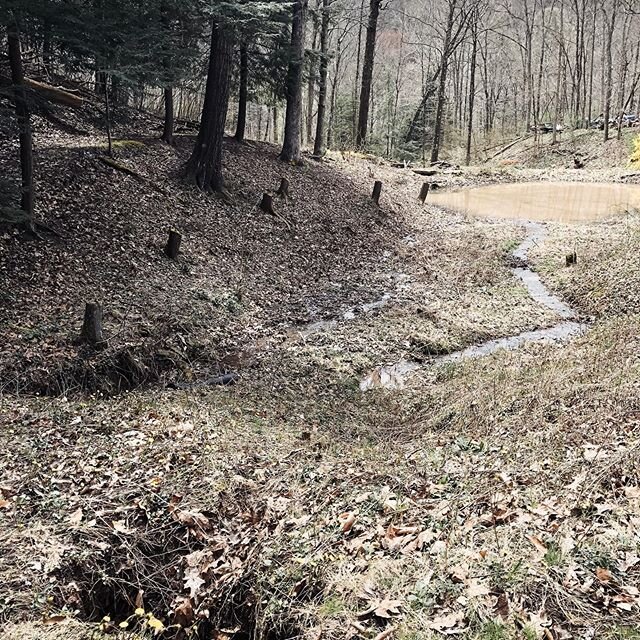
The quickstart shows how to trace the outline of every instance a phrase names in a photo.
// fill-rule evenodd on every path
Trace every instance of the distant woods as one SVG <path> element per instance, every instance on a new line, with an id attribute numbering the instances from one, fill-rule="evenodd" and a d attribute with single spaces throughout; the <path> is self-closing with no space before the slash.
<path id="1" fill-rule="evenodd" d="M 22 172 L 21 209 L 32 212 L 34 199 L 30 117 L 34 80 L 45 84 L 90 87 L 104 113 L 105 135 L 110 140 L 112 111 L 124 106 L 149 111 L 164 116 L 158 135 L 169 144 L 174 144 L 177 125 L 197 135 L 185 172 L 200 190 L 223 190 L 222 139 L 226 130 L 240 143 L 249 138 L 280 144 L 280 158 L 286 162 L 300 163 L 304 149 L 319 157 L 328 149 L 358 149 L 397 160 L 430 163 L 444 156 L 468 164 L 490 156 L 501 145 L 525 134 L 537 138 L 546 134 L 553 143 L 568 130 L 591 128 L 600 130 L 603 139 L 621 135 L 623 127 L 636 125 L 640 104 L 640 0 L 374 0 L 234 0 L 213 4 L 207 0 L 80 0 L 76 2 L 4 0 L 1 11 L 7 64 L 0 69 L 19 123 Z"/>

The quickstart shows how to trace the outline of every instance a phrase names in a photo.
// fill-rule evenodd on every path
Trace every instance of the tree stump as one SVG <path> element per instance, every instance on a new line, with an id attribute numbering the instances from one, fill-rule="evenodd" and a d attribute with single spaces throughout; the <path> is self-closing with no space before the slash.
<path id="1" fill-rule="evenodd" d="M 288 178 L 282 177 L 281 182 L 276 194 L 284 198 L 286 203 L 290 197 L 289 188 L 290 184 Z"/>
<path id="2" fill-rule="evenodd" d="M 375 181 L 373 191 L 371 196 L 376 205 L 379 205 L 379 201 L 382 189 L 382 184 L 384 184 L 380 181 Z"/>
<path id="3" fill-rule="evenodd" d="M 272 215 L 275 215 L 275 212 L 273 208 L 273 197 L 271 194 L 264 192 L 259 207 L 264 211 Z"/>
<path id="4" fill-rule="evenodd" d="M 81 334 L 82 339 L 92 345 L 97 345 L 103 341 L 102 330 L 102 306 L 98 303 L 86 303 L 83 324 Z"/>
<path id="5" fill-rule="evenodd" d="M 577 255 L 575 251 L 571 253 L 566 255 L 566 266 L 568 267 L 577 264 Z"/>
<path id="6" fill-rule="evenodd" d="M 430 183 L 426 182 L 424 182 L 421 188 L 421 189 L 419 197 L 422 203 L 424 204 L 430 188 Z"/>
<path id="7" fill-rule="evenodd" d="M 170 230 L 168 240 L 164 250 L 167 257 L 173 260 L 176 260 L 179 252 L 182 238 L 181 234 L 175 230 Z"/>

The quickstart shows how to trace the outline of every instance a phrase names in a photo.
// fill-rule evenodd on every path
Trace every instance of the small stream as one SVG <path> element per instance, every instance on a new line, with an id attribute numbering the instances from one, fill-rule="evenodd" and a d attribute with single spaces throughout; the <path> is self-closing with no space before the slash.
<path id="1" fill-rule="evenodd" d="M 552 327 L 530 331 L 473 345 L 458 351 L 436 357 L 426 364 L 433 366 L 485 356 L 502 349 L 513 350 L 527 343 L 552 342 L 564 342 L 585 332 L 589 324 L 579 321 L 578 314 L 559 298 L 550 292 L 542 282 L 537 274 L 527 266 L 529 251 L 544 240 L 547 234 L 546 227 L 541 223 L 529 221 L 524 224 L 528 234 L 511 254 L 514 260 L 519 266 L 512 267 L 512 273 L 521 280 L 530 295 L 535 301 L 556 313 L 563 320 Z M 400 389 L 404 387 L 407 376 L 426 365 L 413 361 L 401 361 L 397 363 L 377 367 L 360 382 L 360 390 L 365 391 L 374 388 Z"/>

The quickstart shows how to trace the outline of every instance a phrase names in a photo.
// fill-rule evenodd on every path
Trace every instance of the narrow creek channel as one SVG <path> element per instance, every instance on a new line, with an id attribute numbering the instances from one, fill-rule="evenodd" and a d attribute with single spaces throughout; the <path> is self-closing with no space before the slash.
<path id="1" fill-rule="evenodd" d="M 422 363 L 406 360 L 376 368 L 360 382 L 360 390 L 365 391 L 375 388 L 399 389 L 404 387 L 408 375 L 421 368 L 485 356 L 502 349 L 513 350 L 527 343 L 550 342 L 564 342 L 585 332 L 589 324 L 580 321 L 577 313 L 547 289 L 538 276 L 528 265 L 528 256 L 530 249 L 545 240 L 547 233 L 546 227 L 539 222 L 527 221 L 524 223 L 527 233 L 524 239 L 511 254 L 519 266 L 512 267 L 512 273 L 523 283 L 529 294 L 535 301 L 556 313 L 562 320 L 553 326 L 532 331 L 528 331 L 470 346 L 465 349 L 436 357 L 430 361 Z"/>

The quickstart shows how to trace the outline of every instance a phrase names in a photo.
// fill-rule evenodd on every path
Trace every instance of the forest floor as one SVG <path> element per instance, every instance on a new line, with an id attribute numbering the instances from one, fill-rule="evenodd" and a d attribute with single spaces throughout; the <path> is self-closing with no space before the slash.
<path id="1" fill-rule="evenodd" d="M 509 253 L 525 234 L 522 224 L 463 216 L 418 203 L 422 179 L 409 171 L 349 155 L 293 168 L 276 160 L 277 148 L 263 143 L 228 144 L 225 162 L 231 201 L 200 195 L 179 178 L 191 141 L 184 135 L 174 149 L 156 142 L 151 119 L 119 127 L 116 160 L 139 174 L 138 179 L 103 164 L 103 141 L 87 122 L 84 135 L 56 132 L 40 121 L 36 131 L 39 215 L 61 235 L 31 241 L 7 229 L 0 245 L 0 417 L 0 636 L 14 640 L 149 636 L 198 627 L 203 638 L 342 638 L 412 640 L 450 635 L 487 640 L 640 637 L 640 360 L 640 218 L 636 214 L 583 225 L 548 224 L 549 240 L 535 249 L 531 258 L 546 283 L 595 323 L 588 332 L 564 345 L 533 344 L 474 360 L 431 367 L 431 357 L 486 340 L 555 324 L 557 317 L 531 300 L 510 269 Z M 442 169 L 435 178 L 442 188 L 529 179 L 598 179 L 602 170 L 554 171 L 493 166 L 468 170 Z M 404 359 L 424 362 L 402 390 L 359 391 L 359 381 L 377 365 Z M 85 301 L 103 302 L 108 344 L 96 353 L 76 343 Z M 276 201 L 276 218 L 255 207 L 263 191 L 277 188 L 281 175 L 291 180 L 292 199 Z M 183 231 L 183 252 L 175 263 L 161 253 L 170 227 Z M 205 380 L 228 371 L 239 374 L 237 385 L 212 388 Z M 0 168 L 12 177 L 14 148 L 2 144 Z M 368 198 L 375 178 L 385 182 L 379 208 Z M 565 268 L 565 254 L 575 247 L 578 265 Z M 630 170 L 621 167 L 606 175 L 620 181 Z"/>

